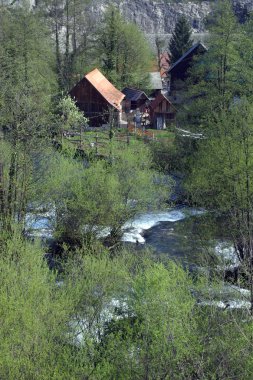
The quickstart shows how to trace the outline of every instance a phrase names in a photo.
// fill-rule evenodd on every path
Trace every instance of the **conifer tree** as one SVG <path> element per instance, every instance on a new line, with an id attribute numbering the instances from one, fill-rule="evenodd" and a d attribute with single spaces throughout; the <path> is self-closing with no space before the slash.
<path id="1" fill-rule="evenodd" d="M 169 44 L 169 49 L 171 54 L 172 60 L 173 63 L 177 61 L 192 45 L 193 44 L 193 40 L 191 38 L 191 29 L 190 25 L 188 21 L 184 15 L 183 15 L 178 18 L 178 19 Z"/>

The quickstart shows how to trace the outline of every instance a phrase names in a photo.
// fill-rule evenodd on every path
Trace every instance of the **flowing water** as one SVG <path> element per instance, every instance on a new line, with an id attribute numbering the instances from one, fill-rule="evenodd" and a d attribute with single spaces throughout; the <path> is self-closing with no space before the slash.
<path id="1" fill-rule="evenodd" d="M 222 273 L 227 269 L 232 269 L 238 265 L 238 261 L 231 242 L 226 239 L 223 227 L 224 223 L 221 223 L 217 217 L 210 214 L 201 209 L 180 206 L 159 211 L 140 214 L 125 224 L 123 228 L 124 232 L 122 239 L 125 243 L 140 247 L 149 247 L 155 256 L 165 260 L 172 259 L 178 262 L 191 271 L 197 271 L 205 275 L 210 276 L 210 268 Z M 250 307 L 248 290 L 224 283 L 224 286 L 217 291 L 213 288 L 207 289 L 197 296 L 199 303 L 203 305 L 214 305 L 221 308 L 248 308 Z M 54 212 L 52 211 L 45 214 L 28 215 L 27 222 L 32 236 L 48 239 L 52 237 L 54 219 Z M 99 232 L 99 237 L 103 237 L 109 234 L 110 230 L 108 227 Z"/>

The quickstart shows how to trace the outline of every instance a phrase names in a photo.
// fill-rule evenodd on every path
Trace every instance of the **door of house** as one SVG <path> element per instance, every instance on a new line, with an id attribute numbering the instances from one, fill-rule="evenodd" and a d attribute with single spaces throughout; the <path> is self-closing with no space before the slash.
<path id="1" fill-rule="evenodd" d="M 163 129 L 164 122 L 164 118 L 162 114 L 158 114 L 156 120 L 156 129 L 161 130 Z"/>

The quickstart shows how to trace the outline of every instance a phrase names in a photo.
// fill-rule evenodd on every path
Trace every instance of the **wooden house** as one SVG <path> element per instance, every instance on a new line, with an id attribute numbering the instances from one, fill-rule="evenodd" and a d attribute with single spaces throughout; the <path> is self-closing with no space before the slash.
<path id="1" fill-rule="evenodd" d="M 129 112 L 131 110 L 136 110 L 138 107 L 141 111 L 146 108 L 147 104 L 148 101 L 149 103 L 149 99 L 145 92 L 138 89 L 131 88 L 125 87 L 121 92 L 125 95 L 125 99 L 123 101 L 123 108 L 125 112 Z"/>
<path id="2" fill-rule="evenodd" d="M 158 129 L 165 129 L 167 124 L 167 123 L 172 122 L 175 118 L 176 114 L 176 110 L 175 108 L 165 94 L 161 92 L 161 93 L 156 96 L 156 97 L 151 103 L 149 107 L 151 124 L 153 128 Z"/>
<path id="3" fill-rule="evenodd" d="M 168 95 L 173 104 L 178 104 L 182 103 L 184 94 L 185 82 L 188 77 L 188 72 L 194 61 L 194 57 L 198 55 L 203 54 L 208 50 L 201 42 L 197 42 L 199 43 L 194 44 L 191 48 L 184 53 L 181 58 L 176 61 L 170 68 L 168 72 Z"/>
<path id="4" fill-rule="evenodd" d="M 114 87 L 112 83 L 108 81 L 106 77 L 97 69 L 95 69 L 89 73 L 74 86 L 69 93 L 69 94 L 75 101 L 80 110 L 84 112 L 85 116 L 89 118 L 89 124 L 92 126 L 100 126 L 109 122 L 109 108 L 113 109 L 120 120 L 122 111 L 122 102 L 125 96 L 124 94 Z"/>

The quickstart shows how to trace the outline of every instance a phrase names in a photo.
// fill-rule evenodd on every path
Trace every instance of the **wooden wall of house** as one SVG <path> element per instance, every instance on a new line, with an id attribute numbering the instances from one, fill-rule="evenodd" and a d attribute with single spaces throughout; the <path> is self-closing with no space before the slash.
<path id="1" fill-rule="evenodd" d="M 170 103 L 165 99 L 163 99 L 157 106 L 153 111 L 155 113 L 174 113 L 174 109 Z"/>
<path id="2" fill-rule="evenodd" d="M 108 122 L 108 108 L 110 105 L 103 97 L 90 83 L 85 77 L 70 91 L 70 96 L 76 100 L 76 103 L 79 109 L 83 111 L 85 116 L 89 118 L 89 124 L 93 126 L 99 126 L 104 123 Z"/>
<path id="3" fill-rule="evenodd" d="M 175 118 L 176 114 L 176 110 L 175 109 L 169 101 L 164 98 L 164 99 L 161 100 L 154 109 L 150 108 L 150 114 L 151 126 L 152 124 L 153 128 L 157 128 L 157 119 L 160 117 L 162 117 L 163 121 L 166 122 L 172 122 Z"/>
<path id="4" fill-rule="evenodd" d="M 123 102 L 123 108 L 125 112 L 129 112 L 131 110 L 135 110 L 138 108 L 143 112 L 146 108 L 146 103 L 148 99 L 147 98 L 145 95 L 143 95 L 136 101 L 132 101 L 128 99 L 124 99 Z"/>

